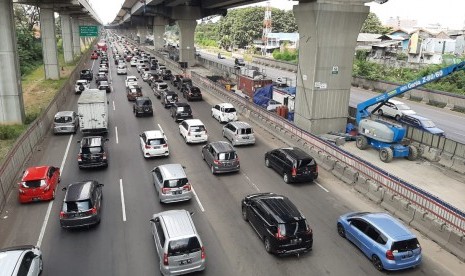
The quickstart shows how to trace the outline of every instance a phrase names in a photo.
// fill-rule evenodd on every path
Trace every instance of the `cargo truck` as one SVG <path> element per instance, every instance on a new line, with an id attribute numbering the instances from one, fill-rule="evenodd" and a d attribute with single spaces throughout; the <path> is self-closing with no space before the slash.
<path id="1" fill-rule="evenodd" d="M 108 133 L 108 121 L 109 117 L 108 110 L 108 104 L 105 91 L 96 89 L 90 89 L 83 91 L 79 98 L 78 103 L 78 113 L 81 132 L 85 135 L 86 134 L 104 134 Z"/>

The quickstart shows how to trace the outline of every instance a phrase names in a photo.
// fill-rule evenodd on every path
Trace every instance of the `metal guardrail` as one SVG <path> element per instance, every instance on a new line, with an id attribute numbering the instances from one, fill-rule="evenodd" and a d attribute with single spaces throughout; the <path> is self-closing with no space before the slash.
<path id="1" fill-rule="evenodd" d="M 224 98 L 242 108 L 248 110 L 255 116 L 264 118 L 269 121 L 275 126 L 279 127 L 294 136 L 302 139 L 318 151 L 322 151 L 330 155 L 338 161 L 356 170 L 362 175 L 372 180 L 386 189 L 397 194 L 406 200 L 426 211 L 434 217 L 443 221 L 462 233 L 465 233 L 465 213 L 457 208 L 424 190 L 413 185 L 401 179 L 378 167 L 365 161 L 360 158 L 345 151 L 299 128 L 283 118 L 266 111 L 218 85 L 194 72 L 191 75 L 193 82 L 204 89 L 208 89 L 220 94 Z"/>

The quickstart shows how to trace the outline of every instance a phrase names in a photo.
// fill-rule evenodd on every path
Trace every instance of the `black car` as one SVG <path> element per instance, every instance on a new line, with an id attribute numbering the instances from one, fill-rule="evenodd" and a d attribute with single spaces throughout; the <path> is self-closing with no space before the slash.
<path id="1" fill-rule="evenodd" d="M 282 255 L 300 254 L 310 251 L 313 245 L 313 232 L 305 218 L 293 203 L 287 197 L 271 193 L 261 193 L 259 194 L 250 194 L 243 199 L 241 206 L 243 219 L 251 224 L 253 229 L 257 232 L 258 236 L 263 240 L 266 252 Z"/>
<path id="2" fill-rule="evenodd" d="M 245 63 L 243 59 L 241 58 L 235 58 L 235 65 L 238 66 L 245 66 Z"/>
<path id="3" fill-rule="evenodd" d="M 108 165 L 108 151 L 106 147 L 106 141 L 109 140 L 101 136 L 86 136 L 88 137 L 83 137 L 81 141 L 77 141 L 80 143 L 80 148 L 78 156 L 78 164 L 79 168 L 105 167 L 109 166 Z"/>
<path id="4" fill-rule="evenodd" d="M 141 115 L 146 115 L 153 116 L 153 108 L 151 100 L 147 97 L 137 97 L 133 106 L 133 112 L 137 118 L 138 117 Z"/>
<path id="5" fill-rule="evenodd" d="M 202 96 L 201 92 L 199 88 L 195 86 L 190 86 L 186 85 L 182 90 L 181 89 L 183 97 L 187 99 L 187 101 L 196 100 L 202 100 Z"/>
<path id="6" fill-rule="evenodd" d="M 181 80 L 182 76 L 183 75 L 172 75 L 170 81 L 173 86 L 177 87 L 177 83 Z"/>
<path id="7" fill-rule="evenodd" d="M 188 78 L 181 78 L 179 82 L 177 82 L 177 88 L 180 90 L 182 90 L 183 87 L 188 86 L 193 86 L 192 80 Z"/>
<path id="8" fill-rule="evenodd" d="M 111 90 L 110 86 L 107 81 L 100 81 L 98 85 L 98 89 L 101 90 L 105 90 L 107 94 L 108 93 L 112 91 Z"/>
<path id="9" fill-rule="evenodd" d="M 265 166 L 273 169 L 283 176 L 284 183 L 288 183 L 300 181 L 306 181 L 311 182 L 318 178 L 318 169 L 317 164 L 314 158 L 299 148 L 295 147 L 282 148 L 271 150 L 265 154 Z"/>
<path id="10" fill-rule="evenodd" d="M 80 71 L 80 76 L 79 80 L 80 79 L 91 81 L 93 80 L 93 74 L 91 70 L 87 69 Z"/>
<path id="11" fill-rule="evenodd" d="M 192 110 L 189 104 L 180 102 L 175 102 L 177 103 L 173 103 L 170 109 L 170 113 L 172 118 L 176 121 L 181 121 L 187 119 L 193 119 Z"/>
<path id="12" fill-rule="evenodd" d="M 167 69 L 163 71 L 162 78 L 164 80 L 171 80 L 172 73 L 171 70 Z"/>
<path id="13" fill-rule="evenodd" d="M 166 108 L 170 107 L 172 104 L 178 102 L 178 95 L 174 91 L 170 91 L 166 90 L 161 93 L 161 102 L 164 106 Z"/>
<path id="14" fill-rule="evenodd" d="M 62 190 L 66 192 L 63 203 L 62 209 L 60 213 L 60 225 L 64 228 L 70 228 L 90 226 L 100 223 L 101 218 L 102 198 L 103 200 L 102 190 L 103 184 L 93 180 L 79 182 L 73 183 L 62 189 Z"/>

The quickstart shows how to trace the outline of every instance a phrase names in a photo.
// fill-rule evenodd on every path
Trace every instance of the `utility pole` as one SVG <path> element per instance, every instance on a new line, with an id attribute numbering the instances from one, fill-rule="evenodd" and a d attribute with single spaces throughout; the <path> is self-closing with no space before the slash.
<path id="1" fill-rule="evenodd" d="M 267 7 L 266 7 L 264 19 L 263 26 L 262 40 L 264 45 L 264 51 L 262 47 L 262 55 L 266 55 L 268 43 L 268 34 L 271 33 L 272 29 L 271 9 L 270 3 L 268 0 L 267 5 Z"/>

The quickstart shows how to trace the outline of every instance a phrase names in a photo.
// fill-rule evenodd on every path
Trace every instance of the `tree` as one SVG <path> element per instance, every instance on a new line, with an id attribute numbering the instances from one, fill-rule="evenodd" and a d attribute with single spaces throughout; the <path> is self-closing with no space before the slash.
<path id="1" fill-rule="evenodd" d="M 364 33 L 385 34 L 391 31 L 391 27 L 384 27 L 381 23 L 380 19 L 376 16 L 376 14 L 370 12 L 362 27 L 360 33 Z"/>
<path id="2" fill-rule="evenodd" d="M 39 20 L 39 8 L 35 6 L 33 6 L 22 4 L 15 4 L 14 7 L 14 16 L 17 27 L 21 27 L 21 28 L 29 31 L 33 31 L 35 26 L 38 26 Z"/>

